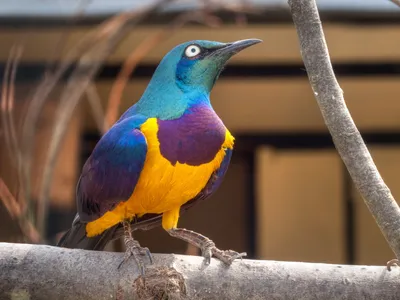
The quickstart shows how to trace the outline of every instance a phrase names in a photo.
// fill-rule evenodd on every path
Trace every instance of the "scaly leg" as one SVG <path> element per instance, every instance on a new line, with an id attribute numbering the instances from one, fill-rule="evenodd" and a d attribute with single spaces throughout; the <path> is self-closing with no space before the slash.
<path id="1" fill-rule="evenodd" d="M 136 262 L 136 263 L 140 269 L 142 275 L 144 275 L 145 271 L 145 266 L 144 264 L 141 256 L 147 256 L 149 259 L 151 264 L 153 263 L 153 259 L 151 254 L 148 248 L 146 247 L 141 247 L 138 241 L 134 240 L 133 236 L 131 231 L 130 222 L 126 221 L 123 221 L 124 233 L 124 241 L 126 246 L 126 250 L 125 255 L 123 261 L 119 264 L 118 269 L 122 266 L 122 264 L 128 260 L 132 255 Z"/>
<path id="2" fill-rule="evenodd" d="M 239 253 L 232 250 L 228 250 L 224 251 L 217 248 L 212 240 L 198 233 L 185 229 L 181 228 L 177 228 L 177 225 L 179 217 L 180 207 L 174 209 L 163 213 L 162 221 L 162 225 L 164 229 L 172 236 L 178 238 L 187 242 L 201 249 L 205 264 L 207 265 L 210 264 L 211 259 L 212 255 L 229 266 L 235 259 L 244 257 L 248 254 L 244 253 Z"/>
<path id="3" fill-rule="evenodd" d="M 183 240 L 201 249 L 205 264 L 209 266 L 211 259 L 212 255 L 229 266 L 234 260 L 238 258 L 242 258 L 248 254 L 244 253 L 239 253 L 235 251 L 231 250 L 221 250 L 216 247 L 214 242 L 208 238 L 198 233 L 182 228 L 173 228 L 168 230 L 168 233 L 172 236 Z"/>

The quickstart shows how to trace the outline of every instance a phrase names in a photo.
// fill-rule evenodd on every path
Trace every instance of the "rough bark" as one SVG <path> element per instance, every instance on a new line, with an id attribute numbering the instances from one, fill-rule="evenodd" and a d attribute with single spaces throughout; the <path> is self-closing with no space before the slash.
<path id="1" fill-rule="evenodd" d="M 397 299 L 400 292 L 399 278 L 400 268 L 394 268 L 390 272 L 383 266 L 356 266 L 252 260 L 235 261 L 229 269 L 214 259 L 208 267 L 202 268 L 202 257 L 162 254 L 155 254 L 155 264 L 147 269 L 145 281 L 139 276 L 133 259 L 116 269 L 123 258 L 123 253 L 101 252 L 75 250 L 39 245 L 0 243 L 0 299 L 40 299 L 91 300 L 116 299 L 120 300 L 137 299 L 232 299 L 310 299 L 381 299 Z"/>
<path id="2" fill-rule="evenodd" d="M 379 173 L 367 148 L 346 106 L 342 91 L 336 79 L 331 63 L 320 19 L 315 0 L 288 0 L 289 4 L 300 42 L 300 49 L 312 88 L 326 124 L 332 136 L 335 145 L 351 176 L 354 183 L 394 253 L 400 259 L 400 209 Z"/>

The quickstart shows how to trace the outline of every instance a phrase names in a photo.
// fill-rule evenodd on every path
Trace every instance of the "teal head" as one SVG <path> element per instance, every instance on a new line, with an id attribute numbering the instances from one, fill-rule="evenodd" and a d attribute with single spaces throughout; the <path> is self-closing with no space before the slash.
<path id="1" fill-rule="evenodd" d="M 177 46 L 167 53 L 158 66 L 145 92 L 136 107 L 141 113 L 164 119 L 168 119 L 177 117 L 182 114 L 185 109 L 194 102 L 203 101 L 209 101 L 209 95 L 215 83 L 228 60 L 235 54 L 244 49 L 262 41 L 258 39 L 248 39 L 229 43 L 201 40 L 196 40 L 184 43 Z"/>

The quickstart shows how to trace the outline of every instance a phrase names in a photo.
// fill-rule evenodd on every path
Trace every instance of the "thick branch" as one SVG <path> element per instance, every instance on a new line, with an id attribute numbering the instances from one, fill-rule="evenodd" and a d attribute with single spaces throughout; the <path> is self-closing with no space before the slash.
<path id="1" fill-rule="evenodd" d="M 63 299 L 67 300 L 138 299 L 252 299 L 378 299 L 395 299 L 400 292 L 399 278 L 400 268 L 395 268 L 390 272 L 383 266 L 354 266 L 250 260 L 237 261 L 228 269 L 214 259 L 208 267 L 201 269 L 202 257 L 175 255 L 155 255 L 155 264 L 148 269 L 145 282 L 137 277 L 138 273 L 133 260 L 129 261 L 118 270 L 117 267 L 123 258 L 123 253 L 85 251 L 38 245 L 0 243 L 0 299 L 9 299 L 11 295 L 24 297 L 10 299 Z"/>
<path id="2" fill-rule="evenodd" d="M 307 70 L 308 76 L 317 101 L 327 126 L 333 138 L 334 143 L 356 186 L 390 246 L 398 258 L 400 258 L 400 210 L 389 189 L 385 184 L 379 173 L 367 148 L 347 108 L 343 97 L 343 93 L 336 79 L 331 63 L 324 35 L 315 0 L 288 0 L 299 38 L 302 57 Z"/>

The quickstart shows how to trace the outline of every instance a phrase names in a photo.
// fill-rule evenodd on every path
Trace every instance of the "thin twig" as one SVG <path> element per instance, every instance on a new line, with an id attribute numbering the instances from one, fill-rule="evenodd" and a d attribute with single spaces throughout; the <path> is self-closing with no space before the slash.
<path id="1" fill-rule="evenodd" d="M 10 123 L 10 109 L 12 109 L 12 104 L 10 107 L 10 79 L 12 71 L 12 67 L 14 63 L 16 51 L 16 47 L 12 47 L 6 64 L 3 80 L 2 87 L 1 101 L 1 105 L 2 125 L 4 130 L 5 144 L 7 148 L 11 164 L 15 163 L 13 139 L 11 136 Z"/>
<path id="2" fill-rule="evenodd" d="M 203 0 L 204 10 L 208 12 L 225 11 L 233 13 L 235 18 L 235 23 L 239 26 L 243 26 L 247 24 L 247 18 L 246 14 L 261 15 L 262 11 L 256 9 L 248 0 L 234 1 L 223 1 Z"/>
<path id="3" fill-rule="evenodd" d="M 58 37 L 58 41 L 53 49 L 48 49 L 52 51 L 49 53 L 45 76 L 52 76 L 52 72 L 56 66 L 57 57 L 62 51 L 65 47 L 68 41 L 68 38 L 72 32 L 73 27 L 74 23 L 80 20 L 84 16 L 85 8 L 94 0 L 80 0 L 77 6 L 73 17 L 68 20 L 68 25 L 71 26 L 66 26 L 61 29 L 60 36 Z"/>
<path id="4" fill-rule="evenodd" d="M 94 119 L 100 133 L 104 134 L 106 132 L 107 128 L 104 127 L 105 121 L 105 116 L 104 111 L 101 104 L 101 99 L 98 93 L 96 88 L 95 83 L 90 83 L 92 84 L 89 84 L 86 90 L 86 94 L 88 99 L 89 106 L 90 105 L 93 116 Z"/>
<path id="5" fill-rule="evenodd" d="M 28 106 L 22 131 L 22 143 L 23 141 L 22 150 L 23 150 L 21 163 L 24 167 L 23 181 L 22 183 L 25 189 L 25 198 L 28 206 L 29 206 L 31 189 L 30 177 L 32 165 L 32 160 L 34 144 L 34 136 L 40 113 L 43 109 L 45 103 L 54 87 L 65 73 L 72 65 L 79 53 L 96 41 L 92 33 L 91 33 L 86 36 L 74 47 L 70 51 L 63 60 L 60 66 L 50 75 L 45 76 L 34 94 Z"/>
<path id="6" fill-rule="evenodd" d="M 28 219 L 24 217 L 23 209 L 9 190 L 7 186 L 0 177 L 0 199 L 3 203 L 9 214 L 12 219 L 16 220 L 23 235 L 29 242 L 34 243 L 41 243 L 41 238 L 39 234 L 35 228 L 32 224 Z"/>
<path id="7" fill-rule="evenodd" d="M 130 75 L 141 60 L 156 44 L 158 44 L 164 35 L 164 30 L 155 34 L 148 36 L 129 56 L 125 61 L 121 71 L 120 71 L 116 80 L 115 80 L 111 90 L 103 126 L 104 129 L 107 130 L 115 123 L 118 115 L 118 110 L 121 102 L 123 91 L 126 85 Z"/>
<path id="8" fill-rule="evenodd" d="M 3 203 L 9 214 L 12 218 L 15 218 L 21 215 L 21 210 L 16 200 L 12 194 L 9 190 L 7 186 L 4 182 L 2 178 L 0 178 L 0 199 Z"/>
<path id="9" fill-rule="evenodd" d="M 17 132 L 15 124 L 14 113 L 15 91 L 15 80 L 18 66 L 20 58 L 23 50 L 22 46 L 16 46 L 15 55 L 12 61 L 10 79 L 9 83 L 8 100 L 8 107 L 9 129 L 11 140 L 12 149 L 17 161 L 16 165 L 17 171 L 17 175 L 18 179 L 17 186 L 20 188 L 17 192 L 17 199 L 24 210 L 25 208 L 25 203 L 26 202 L 22 201 L 24 193 L 24 188 L 22 182 L 23 167 L 21 163 L 22 156 L 22 152 L 18 141 Z"/>
<path id="10" fill-rule="evenodd" d="M 336 79 L 331 63 L 317 7 L 315 0 L 289 0 L 289 4 L 298 35 L 303 59 L 314 94 L 336 147 L 350 174 L 357 188 L 391 248 L 398 258 L 400 258 L 400 209 L 379 173 L 369 152 L 346 106 L 342 91 Z"/>
<path id="11" fill-rule="evenodd" d="M 90 46 L 86 52 L 80 58 L 78 64 L 67 83 L 61 96 L 60 104 L 56 112 L 56 121 L 50 142 L 48 153 L 44 167 L 42 184 L 41 184 L 37 214 L 38 228 L 41 233 L 45 233 L 45 217 L 47 213 L 48 200 L 51 183 L 51 179 L 62 139 L 73 112 L 87 87 L 100 68 L 105 59 L 122 39 L 131 29 L 134 24 L 140 21 L 150 13 L 155 11 L 172 0 L 160 0 L 140 10 L 131 11 L 119 15 L 104 23 L 95 33 Z"/>
<path id="12" fill-rule="evenodd" d="M 23 155 L 21 163 L 24 167 L 23 182 L 25 189 L 25 195 L 26 201 L 30 202 L 30 179 L 34 142 L 34 135 L 39 116 L 49 95 L 55 86 L 66 72 L 67 70 L 71 68 L 78 57 L 93 48 L 93 46 L 104 40 L 114 31 L 116 32 L 122 28 L 132 19 L 135 19 L 136 16 L 145 15 L 147 11 L 158 7 L 161 2 L 165 2 L 170 0 L 161 0 L 152 7 L 139 11 L 129 11 L 113 17 L 99 25 L 97 30 L 88 33 L 63 57 L 62 62 L 58 68 L 51 74 L 44 77 L 33 96 L 29 104 L 22 131 L 23 151 Z"/>
<path id="13" fill-rule="evenodd" d="M 23 195 L 23 187 L 21 183 L 22 177 L 21 162 L 21 152 L 19 146 L 13 113 L 15 97 L 15 82 L 16 72 L 19 60 L 22 53 L 22 47 L 16 46 L 11 49 L 4 76 L 4 79 L 2 91 L 2 110 L 3 122 L 6 138 L 6 143 L 9 146 L 11 162 L 15 165 L 13 167 L 17 166 L 18 184 L 20 190 L 17 195 L 21 197 L 21 190 Z M 18 201 L 12 194 L 2 179 L 0 177 L 0 198 L 4 204 L 12 219 L 16 220 L 23 235 L 26 239 L 32 243 L 39 243 L 41 238 L 37 231 L 30 221 L 25 215 L 26 207 L 26 203 L 23 201 Z"/>
<path id="14" fill-rule="evenodd" d="M 3 82 L 1 100 L 1 106 L 2 122 L 4 130 L 5 143 L 9 153 L 11 168 L 17 170 L 17 186 L 21 187 L 17 194 L 21 201 L 19 201 L 22 206 L 23 203 L 20 191 L 23 195 L 23 188 L 21 184 L 22 176 L 21 164 L 19 163 L 21 159 L 21 151 L 18 140 L 14 117 L 15 87 L 15 80 L 18 63 L 22 53 L 22 46 L 12 46 L 9 57 L 7 61 Z"/>

